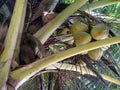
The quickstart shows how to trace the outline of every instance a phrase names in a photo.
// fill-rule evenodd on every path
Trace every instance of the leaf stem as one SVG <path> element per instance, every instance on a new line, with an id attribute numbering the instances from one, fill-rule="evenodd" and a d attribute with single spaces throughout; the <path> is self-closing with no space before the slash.
<path id="1" fill-rule="evenodd" d="M 42 27 L 38 32 L 33 35 L 38 38 L 39 38 L 39 39 L 43 45 L 46 41 L 51 35 L 64 21 L 73 13 L 80 7 L 86 3 L 88 1 L 86 0 L 75 0 L 77 1 L 69 6 L 64 10 L 57 16 L 51 21 L 47 24 Z"/>
<path id="2" fill-rule="evenodd" d="M 83 5 L 80 9 L 80 10 L 87 11 L 99 8 L 103 8 L 102 7 L 110 5 L 115 4 L 120 2 L 120 0 L 102 0 L 98 1 L 88 4 Z"/>
<path id="3" fill-rule="evenodd" d="M 13 79 L 17 81 L 25 80 L 26 78 L 26 80 L 33 76 L 34 75 L 38 72 L 46 67 L 55 63 L 63 60 L 70 57 L 80 54 L 84 52 L 85 52 L 95 49 L 100 48 L 105 46 L 114 44 L 119 43 L 120 43 L 120 36 L 117 36 L 112 38 L 101 40 L 102 41 L 97 41 L 89 43 L 85 45 L 83 45 L 69 49 L 68 50 L 57 53 L 42 59 L 40 59 L 34 62 L 33 63 L 26 66 L 22 68 L 16 70 L 10 73 L 10 75 L 12 78 Z"/>
<path id="4" fill-rule="evenodd" d="M 79 72 L 84 75 L 85 74 L 87 74 L 95 76 L 97 75 L 93 73 L 90 69 L 86 68 L 85 67 L 85 66 L 82 67 L 74 65 L 62 63 L 54 63 L 56 64 L 51 65 L 46 68 L 46 70 L 50 70 L 57 69 L 64 70 L 68 70 L 72 71 Z M 108 81 L 115 84 L 120 85 L 120 80 L 118 80 L 109 76 L 104 74 L 100 74 L 104 80 Z"/>
<path id="5" fill-rule="evenodd" d="M 19 29 L 23 27 L 23 25 L 21 25 L 22 20 L 25 20 L 21 18 L 26 15 L 23 15 L 24 10 L 26 9 L 27 1 L 28 0 L 16 0 L 16 2 L 12 18 L 8 32 L 6 39 L 5 46 L 5 47 L 0 59 L 0 88 L 2 88 L 6 82 L 8 78 L 8 75 L 10 68 L 11 61 L 13 56 L 16 43 L 19 31 Z"/>

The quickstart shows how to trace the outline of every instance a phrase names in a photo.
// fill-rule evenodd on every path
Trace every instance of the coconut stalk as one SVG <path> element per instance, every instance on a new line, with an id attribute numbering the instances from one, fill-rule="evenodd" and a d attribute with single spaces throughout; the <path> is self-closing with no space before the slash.
<path id="1" fill-rule="evenodd" d="M 16 83 L 12 83 L 15 85 L 12 85 L 16 87 L 17 84 L 17 87 L 24 83 L 25 82 L 31 77 L 33 76 L 41 70 L 48 66 L 60 61 L 61 61 L 67 58 L 80 54 L 84 52 L 85 52 L 95 49 L 103 47 L 114 44 L 119 43 L 120 43 L 120 36 L 115 36 L 117 37 L 111 37 L 113 38 L 106 39 L 99 41 L 91 42 L 87 44 L 78 46 L 79 47 L 76 47 L 60 52 L 44 58 L 40 59 L 36 61 L 31 64 L 27 65 L 24 67 L 16 70 L 10 73 L 11 78 L 16 81 L 14 82 Z"/>
<path id="2" fill-rule="evenodd" d="M 76 1 L 65 9 L 58 15 L 52 20 L 47 24 L 42 27 L 38 32 L 33 35 L 38 38 L 39 38 L 39 39 L 43 45 L 46 41 L 51 35 L 64 21 L 73 13 L 79 8 L 87 2 L 87 0 L 76 0 Z"/>
<path id="3" fill-rule="evenodd" d="M 92 9 L 102 8 L 102 7 L 110 5 L 115 4 L 120 2 L 120 0 L 99 0 L 101 1 L 97 1 L 86 5 L 86 4 L 81 7 L 80 10 L 87 11 L 94 10 Z"/>
<path id="4" fill-rule="evenodd" d="M 26 8 L 27 4 L 27 0 L 16 0 L 16 2 L 14 10 L 11 21 L 10 26 L 8 30 L 8 32 L 5 43 L 5 47 L 0 59 L 0 89 L 4 86 L 8 78 L 8 74 L 10 70 L 10 67 L 14 52 L 15 46 L 17 41 L 19 30 L 23 28 L 23 24 L 20 23 L 24 21 L 23 17 L 26 16 L 22 14 L 25 14 L 24 11 Z"/>

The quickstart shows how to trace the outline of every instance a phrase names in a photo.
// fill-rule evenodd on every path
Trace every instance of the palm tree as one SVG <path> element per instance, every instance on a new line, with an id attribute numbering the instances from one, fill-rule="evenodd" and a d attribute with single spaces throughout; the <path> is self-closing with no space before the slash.
<path id="1" fill-rule="evenodd" d="M 113 21 L 109 22 L 110 20 L 106 18 L 103 21 L 102 17 L 93 17 L 90 13 L 91 10 L 105 6 L 117 3 L 119 2 L 119 0 L 90 0 L 88 3 L 88 0 L 77 0 L 62 11 L 53 19 L 48 22 L 47 24 L 41 25 L 42 27 L 38 27 L 39 25 L 35 23 L 35 18 L 39 19 L 38 14 L 42 15 L 41 4 L 43 9 L 48 5 L 49 0 L 48 1 L 44 0 L 40 1 L 40 4 L 34 2 L 38 0 L 29 0 L 31 1 L 23 0 L 16 0 L 14 9 L 11 20 L 10 25 L 6 24 L 7 20 L 3 22 L 1 31 L 3 33 L 0 39 L 1 41 L 1 47 L 0 70 L 0 86 L 1 90 L 7 90 L 6 85 L 10 89 L 16 89 L 16 90 L 26 82 L 25 89 L 27 85 L 30 90 L 57 90 L 55 89 L 64 90 L 107 90 L 114 89 L 119 90 L 120 81 L 119 80 L 120 76 L 119 71 L 120 71 L 119 66 L 120 66 L 119 53 L 120 52 L 119 47 L 120 37 L 118 33 L 117 34 L 119 25 Z M 71 24 L 71 18 L 75 20 L 83 22 L 87 25 L 90 31 L 94 25 L 103 23 L 109 30 L 109 38 L 102 40 L 96 41 L 94 40 L 84 45 L 80 45 L 76 46 L 72 43 L 72 45 L 68 45 L 67 41 L 72 40 L 76 36 L 70 34 L 70 32 L 60 36 L 59 30 L 63 27 L 69 27 Z M 104 47 L 109 46 L 111 47 L 105 51 L 101 58 L 97 62 L 89 57 L 88 54 L 82 55 L 83 52 L 88 52 L 100 48 Z M 37 32 L 31 33 L 29 31 L 32 27 L 33 23 L 35 26 L 35 28 L 41 28 Z M 112 9 L 120 6 L 117 4 L 117 6 L 112 7 L 103 7 L 109 10 L 114 10 Z M 11 69 L 10 68 L 16 65 L 17 65 L 17 68 Z M 35 9 L 33 4 L 37 4 L 37 8 Z M 46 49 L 47 50 L 47 54 L 43 51 Z M 118 18 L 117 13 L 114 18 Z M 95 13 L 100 10 L 94 10 Z M 43 50 L 43 44 L 46 47 Z M 33 61 L 29 61 L 32 57 Z M 22 51 L 25 53 L 21 55 Z M 32 76 L 34 79 L 30 80 Z M 28 7 L 26 6 L 28 1 Z M 88 10 L 88 13 L 84 12 Z M 42 88 L 36 88 L 40 86 Z M 32 10 L 37 10 L 33 12 Z M 43 17 L 41 19 L 45 20 Z M 112 13 L 116 13 L 116 11 Z M 111 20 L 111 16 L 109 16 Z M 26 81 L 31 80 L 28 82 Z M 8 28 L 9 25 L 9 30 Z"/>

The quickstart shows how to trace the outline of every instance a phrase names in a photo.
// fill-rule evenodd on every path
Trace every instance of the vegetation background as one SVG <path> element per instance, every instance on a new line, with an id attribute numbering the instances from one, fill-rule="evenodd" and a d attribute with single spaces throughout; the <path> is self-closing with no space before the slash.
<path id="1" fill-rule="evenodd" d="M 120 3 L 113 3 L 116 2 L 120 2 L 119 0 L 59 0 L 20 0 L 22 1 L 16 0 L 0 0 L 0 24 L 1 22 L 0 29 L 0 55 L 1 53 L 0 62 L 0 86 L 1 90 L 7 90 L 6 86 L 11 90 L 15 89 L 22 90 L 120 90 L 120 36 Z M 62 30 L 66 27 L 69 27 L 71 18 L 77 21 L 81 21 L 87 24 L 91 28 L 94 23 L 104 23 L 109 31 L 110 41 L 105 41 L 97 42 L 96 40 L 96 44 L 98 47 L 91 44 L 92 48 L 98 48 L 110 44 L 110 48 L 106 50 L 100 60 L 96 61 L 93 63 L 89 60 L 92 60 L 86 55 L 81 55 L 81 51 L 76 49 L 83 48 L 79 46 L 77 48 L 74 43 L 69 45 L 65 42 L 61 41 L 61 39 L 66 40 L 63 38 L 71 39 L 70 31 L 64 33 L 64 35 L 61 35 Z M 96 3 L 103 3 L 99 6 L 103 6 L 105 7 L 98 8 Z M 87 51 L 91 48 L 89 44 L 85 46 Z M 92 10 L 93 7 L 96 7 L 97 9 Z M 74 2 L 80 2 L 78 5 Z M 44 16 L 45 12 L 48 16 Z M 24 84 L 20 84 L 21 82 L 25 82 Z M 15 3 L 16 5 L 15 10 L 14 8 Z M 44 32 L 41 34 L 42 29 Z M 110 3 L 113 5 L 109 5 L 108 3 Z M 78 8 L 80 4 L 81 8 Z M 79 12 L 79 15 L 75 14 Z M 38 30 L 41 33 L 37 33 Z M 15 63 L 11 64 L 11 61 Z M 104 6 L 107 3 L 108 5 Z M 75 3 L 73 7 L 73 3 Z M 74 14 L 71 12 L 75 12 Z M 63 20 L 59 18 L 63 18 Z M 43 30 L 48 29 L 45 31 Z M 71 5 L 71 7 L 68 6 Z"/>

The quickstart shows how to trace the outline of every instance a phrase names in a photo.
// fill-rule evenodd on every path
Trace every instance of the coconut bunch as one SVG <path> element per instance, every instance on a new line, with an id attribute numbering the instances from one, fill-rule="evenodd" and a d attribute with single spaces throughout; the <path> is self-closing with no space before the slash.
<path id="1" fill-rule="evenodd" d="M 80 22 L 76 22 L 70 25 L 70 31 L 74 38 L 74 42 L 76 46 L 83 45 L 84 45 L 91 42 L 96 41 L 102 40 L 108 38 L 109 32 L 106 27 L 102 24 L 97 24 L 92 27 L 91 30 L 89 30 L 88 25 L 84 24 L 86 23 Z M 100 59 L 103 54 L 104 51 L 108 49 L 108 47 L 105 47 L 101 48 L 95 49 L 81 54 L 88 54 L 88 55 L 91 59 L 98 60 Z"/>

